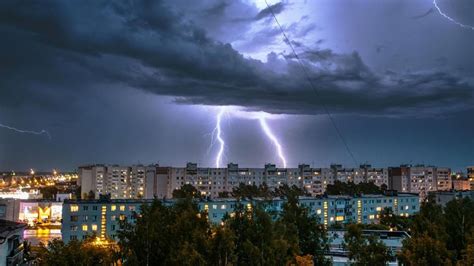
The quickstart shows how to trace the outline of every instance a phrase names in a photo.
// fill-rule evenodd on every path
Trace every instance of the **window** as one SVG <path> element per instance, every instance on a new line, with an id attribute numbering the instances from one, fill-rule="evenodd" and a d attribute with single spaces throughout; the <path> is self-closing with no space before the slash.
<path id="1" fill-rule="evenodd" d="M 83 206 L 83 211 L 88 211 L 88 206 Z"/>
<path id="2" fill-rule="evenodd" d="M 78 205 L 71 205 L 70 207 L 70 211 L 73 212 L 77 212 L 79 209 Z"/>
<path id="3" fill-rule="evenodd" d="M 78 216 L 74 215 L 70 216 L 70 221 L 73 222 L 77 222 L 78 220 Z"/>
<path id="4" fill-rule="evenodd" d="M 136 206 L 129 206 L 129 210 L 131 211 L 135 211 L 136 210 Z"/>
<path id="5" fill-rule="evenodd" d="M 93 231 L 97 231 L 97 227 L 98 228 L 96 224 L 93 224 L 91 228 L 92 228 Z"/>
<path id="6" fill-rule="evenodd" d="M 86 222 L 88 221 L 88 216 L 86 215 L 83 216 L 83 221 Z"/>
<path id="7" fill-rule="evenodd" d="M 97 221 L 97 216 L 95 215 L 93 216 L 92 217 L 92 221 L 95 221 L 93 222 Z"/>
<path id="8" fill-rule="evenodd" d="M 86 224 L 82 225 L 82 231 L 88 231 L 88 226 L 89 225 Z"/>
<path id="9" fill-rule="evenodd" d="M 116 209 L 116 205 L 111 205 L 111 211 L 115 211 Z"/>
<path id="10" fill-rule="evenodd" d="M 376 217 L 373 215 L 369 215 L 369 219 L 374 219 Z"/>
<path id="11" fill-rule="evenodd" d="M 93 206 L 92 208 L 95 212 L 96 210 L 97 212 L 98 208 L 97 206 Z"/>
<path id="12" fill-rule="evenodd" d="M 77 240 L 77 236 L 75 235 L 71 235 L 70 238 L 70 240 Z"/>
<path id="13" fill-rule="evenodd" d="M 125 211 L 125 206 L 123 205 L 120 206 L 120 211 Z"/>
<path id="14" fill-rule="evenodd" d="M 124 214 L 120 214 L 119 220 L 120 219 L 122 221 L 126 219 L 126 216 Z"/>
<path id="15" fill-rule="evenodd" d="M 77 227 L 78 229 L 77 225 L 72 225 L 70 228 L 71 231 L 77 231 Z"/>
<path id="16" fill-rule="evenodd" d="M 336 221 L 344 221 L 344 216 L 336 216 Z"/>
<path id="17" fill-rule="evenodd" d="M 316 213 L 319 214 L 321 214 L 322 210 L 321 212 L 321 209 L 317 209 Z"/>
<path id="18" fill-rule="evenodd" d="M 212 206 L 213 209 L 217 209 L 217 205 L 215 204 L 213 205 Z"/>
<path id="19" fill-rule="evenodd" d="M 112 230 L 114 231 L 116 227 L 115 225 L 112 225 Z"/>

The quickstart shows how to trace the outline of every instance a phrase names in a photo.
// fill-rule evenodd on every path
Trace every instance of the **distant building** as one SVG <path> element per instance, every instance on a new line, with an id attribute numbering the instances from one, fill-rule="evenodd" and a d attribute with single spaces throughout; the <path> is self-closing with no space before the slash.
<path id="1" fill-rule="evenodd" d="M 461 173 L 452 177 L 452 182 L 453 190 L 458 191 L 471 190 L 471 181 L 465 175 L 464 177 Z"/>
<path id="2" fill-rule="evenodd" d="M 474 166 L 471 166 L 467 168 L 467 176 L 470 182 L 470 189 L 473 190 L 474 190 Z"/>
<path id="3" fill-rule="evenodd" d="M 359 197 L 341 196 L 300 197 L 300 204 L 309 208 L 312 214 L 316 215 L 321 223 L 327 226 L 336 223 L 378 223 L 380 212 L 386 208 L 391 209 L 396 215 L 410 216 L 418 212 L 420 207 L 418 195 L 405 193 L 396 193 L 388 195 L 364 195 Z M 132 222 L 143 204 L 150 204 L 153 200 L 139 199 L 100 199 L 98 200 L 66 200 L 63 205 L 61 234 L 63 241 L 80 240 L 94 234 L 102 238 L 108 238 L 115 239 L 120 220 L 126 219 Z M 264 209 L 279 213 L 282 209 L 286 199 L 276 198 L 270 202 L 260 199 L 236 201 L 235 199 L 225 199 L 203 200 L 198 202 L 199 210 L 207 212 L 209 221 L 216 224 L 221 222 L 224 216 L 233 214 L 237 204 L 241 204 L 247 208 L 251 208 L 257 204 L 264 204 Z M 173 205 L 177 200 L 162 200 L 164 205 Z"/>
<path id="4" fill-rule="evenodd" d="M 430 192 L 430 194 L 434 196 L 434 199 L 436 203 L 443 206 L 444 207 L 448 202 L 453 200 L 456 199 L 468 198 L 473 201 L 474 201 L 474 191 L 437 191 L 435 192 Z"/>
<path id="5" fill-rule="evenodd" d="M 363 230 L 362 233 L 365 236 L 375 236 L 379 240 L 389 249 L 395 260 L 388 263 L 388 265 L 398 265 L 398 261 L 396 259 L 396 254 L 401 251 L 403 244 L 403 240 L 410 238 L 409 233 L 402 231 L 372 230 Z M 347 232 L 344 230 L 328 230 L 329 248 L 329 252 L 325 255 L 330 258 L 333 266 L 341 266 L 352 265 L 352 264 L 348 257 L 348 251 L 344 249 L 344 236 Z"/>
<path id="6" fill-rule="evenodd" d="M 92 165 L 79 167 L 79 176 L 78 183 L 81 187 L 81 194 L 83 199 L 93 195 L 96 200 L 101 195 L 110 194 L 112 199 L 162 198 L 172 198 L 173 191 L 185 185 L 192 185 L 205 197 L 218 198 L 223 192 L 230 192 L 241 184 L 260 186 L 266 184 L 270 190 L 284 185 L 302 187 L 312 196 L 322 195 L 326 191 L 327 185 L 332 184 L 336 181 L 357 183 L 366 182 L 373 182 L 378 186 L 389 185 L 387 168 L 374 168 L 370 165 L 362 165 L 358 168 L 344 168 L 340 165 L 333 165 L 329 168 L 313 168 L 305 164 L 301 164 L 296 168 L 278 168 L 273 164 L 267 164 L 262 168 L 240 168 L 237 164 L 231 163 L 222 168 L 215 168 L 199 167 L 194 163 L 187 163 L 186 167 L 164 167 L 157 165 L 144 166 L 140 165 L 129 166 L 107 165 Z"/>
<path id="7" fill-rule="evenodd" d="M 17 221 L 18 221 L 19 217 L 20 204 L 20 200 L 18 199 L 11 199 L 13 198 L 4 199 L 0 198 L 0 220 Z"/>
<path id="8" fill-rule="evenodd" d="M 414 166 L 408 165 L 402 165 L 399 167 L 391 167 L 388 169 L 389 177 L 389 188 L 400 192 L 419 193 L 421 200 L 425 199 L 429 192 L 434 191 L 443 191 L 452 189 L 451 176 L 451 172 L 450 168 L 419 165 Z"/>
<path id="9" fill-rule="evenodd" d="M 0 220 L 0 266 L 15 265 L 21 265 L 23 261 L 23 237 L 24 231 L 26 224 L 19 223 L 5 220 Z"/>

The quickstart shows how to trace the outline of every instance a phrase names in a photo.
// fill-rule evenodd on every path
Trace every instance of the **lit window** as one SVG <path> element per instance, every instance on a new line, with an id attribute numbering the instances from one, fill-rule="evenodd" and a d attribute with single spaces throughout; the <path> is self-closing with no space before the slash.
<path id="1" fill-rule="evenodd" d="M 316 213 L 319 214 L 323 213 L 322 212 L 321 209 L 317 209 Z"/>
<path id="2" fill-rule="evenodd" d="M 116 205 L 112 205 L 111 207 L 111 211 L 115 211 L 116 209 Z"/>
<path id="3" fill-rule="evenodd" d="M 330 217 L 330 220 L 331 222 L 334 221 L 334 217 Z"/>
<path id="4" fill-rule="evenodd" d="M 71 205 L 70 207 L 70 211 L 73 212 L 77 212 L 79 209 L 78 205 Z"/>
<path id="5" fill-rule="evenodd" d="M 88 231 L 88 225 L 84 224 L 83 226 L 82 224 L 82 231 Z"/>
<path id="6" fill-rule="evenodd" d="M 120 211 L 125 211 L 125 206 L 123 205 L 120 206 Z"/>
<path id="7" fill-rule="evenodd" d="M 212 205 L 213 210 L 214 209 L 217 209 L 217 205 L 213 204 L 215 205 Z"/>
<path id="8" fill-rule="evenodd" d="M 119 218 L 121 221 L 125 220 L 126 216 L 122 214 L 121 214 Z"/>
<path id="9" fill-rule="evenodd" d="M 369 215 L 369 219 L 374 219 L 376 217 L 373 215 Z"/>
<path id="10" fill-rule="evenodd" d="M 344 216 L 336 216 L 336 221 L 344 221 Z"/>
<path id="11" fill-rule="evenodd" d="M 226 205 L 224 203 L 222 206 L 221 204 L 221 209 L 226 209 Z"/>
<path id="12" fill-rule="evenodd" d="M 208 204 L 205 204 L 204 207 L 205 210 L 207 211 L 209 208 Z"/>
<path id="13" fill-rule="evenodd" d="M 380 207 L 378 207 L 377 206 L 376 211 L 381 211 L 383 209 Z"/>
<path id="14" fill-rule="evenodd" d="M 91 228 L 92 228 L 93 231 L 97 231 L 97 225 L 95 224 L 93 224 Z"/>

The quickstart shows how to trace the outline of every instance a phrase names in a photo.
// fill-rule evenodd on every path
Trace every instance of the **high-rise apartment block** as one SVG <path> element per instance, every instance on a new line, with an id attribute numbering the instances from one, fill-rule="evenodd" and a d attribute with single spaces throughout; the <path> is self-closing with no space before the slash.
<path id="1" fill-rule="evenodd" d="M 452 189 L 451 176 L 451 172 L 450 168 L 419 165 L 414 166 L 408 165 L 402 165 L 399 167 L 391 167 L 388 169 L 389 175 L 389 188 L 401 192 L 419 193 L 421 199 L 425 199 L 429 191 L 443 191 Z"/>
<path id="2" fill-rule="evenodd" d="M 389 187 L 389 171 L 385 168 L 374 168 L 366 163 L 358 168 L 344 168 L 340 165 L 335 164 L 327 168 L 314 168 L 306 164 L 301 164 L 296 168 L 278 168 L 273 164 L 267 164 L 262 168 L 240 168 L 238 164 L 231 163 L 223 168 L 211 168 L 199 167 L 194 163 L 189 163 L 184 167 L 165 167 L 157 165 L 144 166 L 140 165 L 127 166 L 111 165 L 91 165 L 79 167 L 79 176 L 78 183 L 81 187 L 82 198 L 87 198 L 93 196 L 98 199 L 100 195 L 110 194 L 112 199 L 142 198 L 172 198 L 173 190 L 178 189 L 187 184 L 194 186 L 204 196 L 216 198 L 222 193 L 230 192 L 241 184 L 254 185 L 258 186 L 266 184 L 271 190 L 283 185 L 296 186 L 304 189 L 312 196 L 323 195 L 328 184 L 334 184 L 335 181 L 360 183 L 365 182 L 373 182 L 378 186 Z"/>

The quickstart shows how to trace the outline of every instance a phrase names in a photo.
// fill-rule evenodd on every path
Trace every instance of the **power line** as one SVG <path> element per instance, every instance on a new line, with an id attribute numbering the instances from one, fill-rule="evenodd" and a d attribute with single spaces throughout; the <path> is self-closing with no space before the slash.
<path id="1" fill-rule="evenodd" d="M 286 34 L 283 28 L 279 22 L 275 14 L 272 9 L 272 7 L 268 4 L 267 0 L 265 0 L 266 5 L 279 28 L 280 29 L 285 40 L 291 49 L 294 55 L 297 60 L 298 64 L 302 70 L 316 96 L 319 97 L 320 95 L 313 83 L 308 72 L 308 71 L 296 52 L 290 40 Z M 356 168 L 358 164 L 345 139 L 337 125 L 333 117 L 324 103 L 322 103 L 323 110 L 329 118 L 337 134 L 341 140 L 345 148 L 355 164 Z"/>

